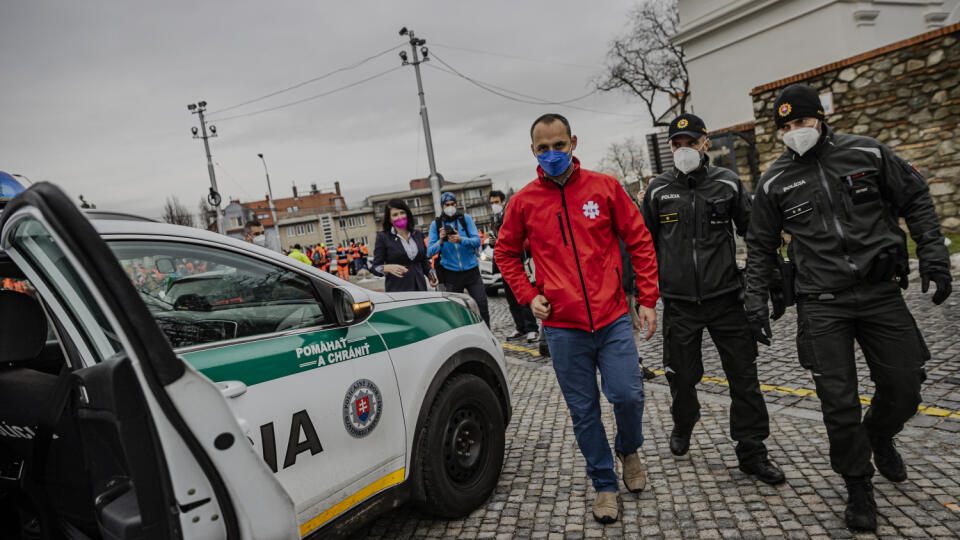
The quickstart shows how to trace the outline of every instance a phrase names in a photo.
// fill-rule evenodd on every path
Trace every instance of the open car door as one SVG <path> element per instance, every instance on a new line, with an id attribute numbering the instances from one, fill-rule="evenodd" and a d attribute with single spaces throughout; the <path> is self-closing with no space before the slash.
<path id="1" fill-rule="evenodd" d="M 246 438 L 218 388 L 176 356 L 109 248 L 62 191 L 48 183 L 37 184 L 15 198 L 6 208 L 0 221 L 0 246 L 33 283 L 59 335 L 68 367 L 60 377 L 69 381 L 70 397 L 62 414 L 74 422 L 81 441 L 75 451 L 82 454 L 91 489 L 94 518 L 100 536 L 113 539 L 153 538 L 162 539 L 262 539 L 299 537 L 293 502 Z"/>

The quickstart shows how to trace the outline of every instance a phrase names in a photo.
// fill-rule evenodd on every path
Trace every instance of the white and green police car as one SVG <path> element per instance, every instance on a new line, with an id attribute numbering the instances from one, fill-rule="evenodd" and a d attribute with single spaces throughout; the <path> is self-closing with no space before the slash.
<path id="1" fill-rule="evenodd" d="M 440 517 L 462 516 L 483 503 L 496 485 L 504 457 L 504 432 L 512 411 L 502 349 L 480 318 L 476 305 L 465 295 L 430 293 L 388 294 L 368 291 L 270 251 L 204 231 L 153 222 L 85 218 L 55 185 L 37 184 L 14 199 L 0 217 L 0 277 L 30 283 L 28 292 L 0 291 L 0 507 L 0 538 L 36 525 L 78 538 L 295 538 L 344 532 L 381 510 L 409 501 Z"/>

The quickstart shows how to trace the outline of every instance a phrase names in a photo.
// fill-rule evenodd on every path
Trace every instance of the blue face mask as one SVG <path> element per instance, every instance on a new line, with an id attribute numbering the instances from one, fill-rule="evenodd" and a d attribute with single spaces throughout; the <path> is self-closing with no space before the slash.
<path id="1" fill-rule="evenodd" d="M 572 159 L 571 154 L 555 150 L 550 150 L 537 156 L 537 160 L 544 171 L 546 175 L 553 177 L 561 176 L 571 164 Z"/>

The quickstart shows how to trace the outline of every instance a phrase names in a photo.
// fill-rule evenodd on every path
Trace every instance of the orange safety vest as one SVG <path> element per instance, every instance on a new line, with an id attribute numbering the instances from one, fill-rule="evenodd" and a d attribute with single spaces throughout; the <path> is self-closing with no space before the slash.
<path id="1" fill-rule="evenodd" d="M 348 255 L 346 251 L 343 247 L 337 247 L 337 260 L 338 264 L 343 263 L 348 263 Z"/>

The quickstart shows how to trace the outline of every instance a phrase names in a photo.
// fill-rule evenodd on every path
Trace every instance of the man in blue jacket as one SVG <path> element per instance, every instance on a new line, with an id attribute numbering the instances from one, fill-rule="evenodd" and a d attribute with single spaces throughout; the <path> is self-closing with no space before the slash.
<path id="1" fill-rule="evenodd" d="M 441 197 L 443 213 L 431 223 L 428 240 L 427 256 L 432 257 L 439 253 L 437 264 L 437 272 L 444 291 L 451 292 L 462 292 L 465 288 L 468 293 L 477 303 L 483 319 L 489 327 L 490 321 L 486 294 L 482 279 L 476 252 L 481 245 L 479 233 L 471 217 L 458 211 L 455 196 L 449 192 L 444 192 Z"/>

